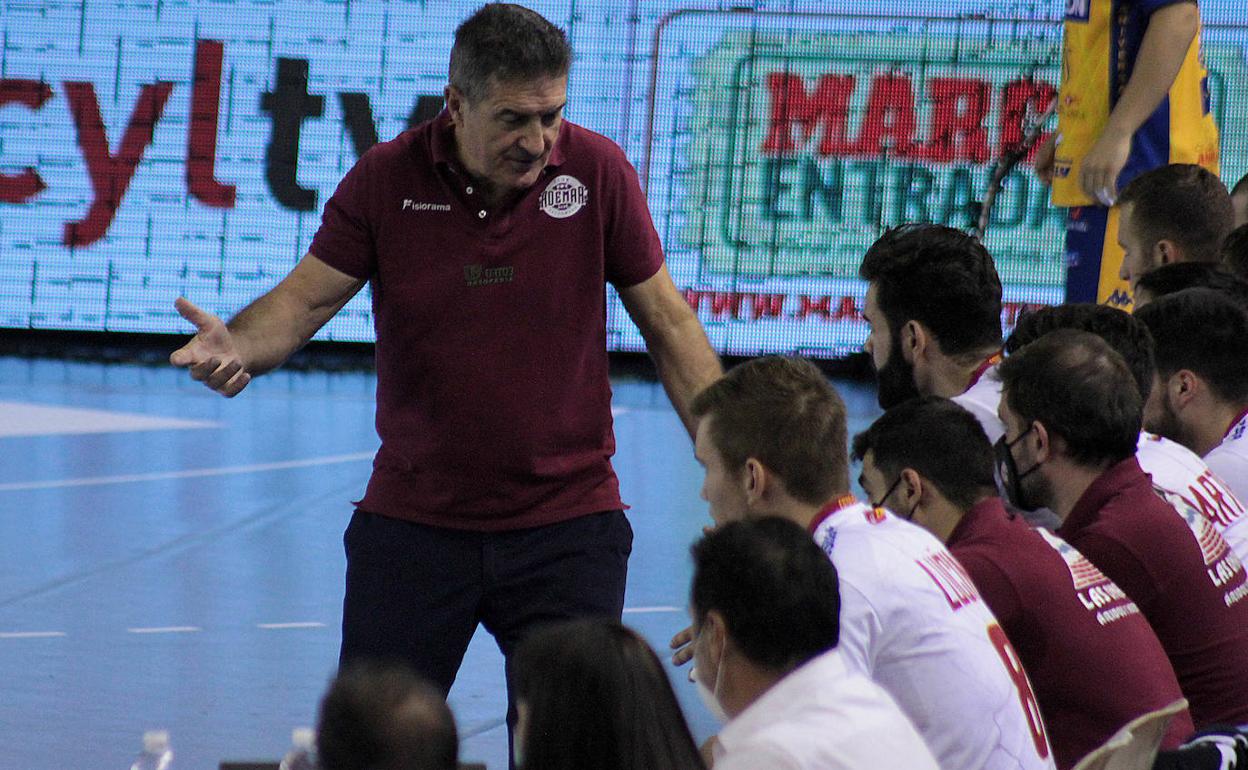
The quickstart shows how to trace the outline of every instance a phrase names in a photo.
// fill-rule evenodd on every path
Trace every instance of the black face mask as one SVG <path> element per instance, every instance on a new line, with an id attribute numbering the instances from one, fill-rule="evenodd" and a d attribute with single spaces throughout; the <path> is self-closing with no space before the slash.
<path id="1" fill-rule="evenodd" d="M 883 495 L 878 502 L 871 502 L 872 508 L 885 508 L 885 504 L 887 500 L 893 493 L 901 483 L 902 477 L 899 475 L 898 477 Z M 918 503 L 916 503 L 907 514 L 901 517 L 908 521 L 912 520 L 915 511 Z"/>
<path id="2" fill-rule="evenodd" d="M 1022 480 L 1037 470 L 1042 463 L 1037 463 L 1027 470 L 1020 473 L 1011 449 L 1032 431 L 1031 426 L 1012 441 L 1007 441 L 1003 434 L 994 445 L 994 452 L 998 468 L 1008 501 L 1016 508 L 1023 511 L 1031 512 L 1041 508 L 1043 504 L 1028 497 L 1023 488 Z"/>
<path id="3" fill-rule="evenodd" d="M 894 332 L 891 337 L 889 355 L 883 367 L 876 370 L 877 382 L 877 399 L 880 407 L 886 410 L 912 399 L 920 396 L 915 383 L 914 368 L 912 363 L 906 361 L 901 349 L 900 332 Z"/>

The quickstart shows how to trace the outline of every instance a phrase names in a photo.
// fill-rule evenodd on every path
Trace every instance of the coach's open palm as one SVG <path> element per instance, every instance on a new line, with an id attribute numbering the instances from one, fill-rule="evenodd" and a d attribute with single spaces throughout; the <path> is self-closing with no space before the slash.
<path id="1" fill-rule="evenodd" d="M 251 376 L 246 369 L 229 330 L 221 319 L 215 315 L 199 308 L 182 296 L 175 301 L 175 307 L 180 315 L 196 326 L 198 332 L 188 343 L 171 354 L 170 361 L 172 365 L 189 369 L 192 378 L 227 397 L 234 397 L 249 383 Z"/>

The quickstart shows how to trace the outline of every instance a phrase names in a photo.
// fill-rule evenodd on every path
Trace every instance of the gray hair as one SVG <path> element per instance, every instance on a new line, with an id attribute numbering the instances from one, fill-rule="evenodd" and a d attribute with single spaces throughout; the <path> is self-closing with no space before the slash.
<path id="1" fill-rule="evenodd" d="M 506 3 L 490 3 L 483 6 L 457 28 L 449 66 L 449 83 L 475 103 L 484 96 L 491 80 L 503 81 L 565 76 L 570 68 L 572 52 L 564 32 L 536 12 L 518 5 Z"/>

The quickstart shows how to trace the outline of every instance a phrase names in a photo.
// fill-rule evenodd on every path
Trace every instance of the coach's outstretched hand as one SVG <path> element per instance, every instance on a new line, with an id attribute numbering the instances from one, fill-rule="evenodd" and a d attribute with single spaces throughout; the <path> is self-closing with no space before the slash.
<path id="1" fill-rule="evenodd" d="M 188 343 L 171 354 L 170 361 L 174 366 L 189 368 L 192 379 L 202 382 L 213 390 L 227 397 L 233 397 L 243 390 L 250 381 L 251 376 L 246 370 L 230 331 L 222 320 L 215 315 L 199 308 L 184 297 L 178 297 L 174 305 L 180 315 L 196 326 L 198 332 Z"/>

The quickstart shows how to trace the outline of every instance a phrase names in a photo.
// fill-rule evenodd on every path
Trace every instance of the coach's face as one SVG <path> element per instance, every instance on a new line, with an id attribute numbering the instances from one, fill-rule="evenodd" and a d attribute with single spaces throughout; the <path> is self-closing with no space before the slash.
<path id="1" fill-rule="evenodd" d="M 713 440 L 711 433 L 714 417 L 709 415 L 700 419 L 695 436 L 695 457 L 703 467 L 705 474 L 700 496 L 708 502 L 712 519 L 718 525 L 746 518 L 748 511 L 748 502 L 745 486 L 745 468 L 731 469 Z"/>
<path id="2" fill-rule="evenodd" d="M 474 102 L 454 86 L 447 86 L 445 94 L 448 110 L 453 121 L 458 155 L 468 172 L 493 194 L 504 195 L 527 189 L 536 183 L 549 160 L 560 130 L 567 89 L 567 75 L 554 78 L 544 77 L 531 80 L 499 80 L 491 77 L 482 96 Z"/>

